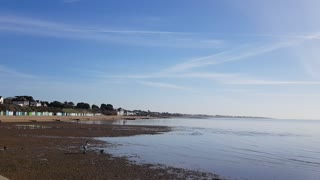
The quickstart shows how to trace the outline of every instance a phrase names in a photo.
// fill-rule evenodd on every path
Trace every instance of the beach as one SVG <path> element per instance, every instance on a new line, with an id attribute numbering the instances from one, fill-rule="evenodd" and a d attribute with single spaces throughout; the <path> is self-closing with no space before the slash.
<path id="1" fill-rule="evenodd" d="M 107 116 L 101 115 L 103 116 L 0 116 L 0 122 L 52 122 L 61 121 L 65 122 L 76 121 L 93 121 L 97 120 L 101 121 L 108 120 L 125 120 L 144 119 L 148 119 L 152 118 L 153 119 L 158 117 L 142 116 Z"/>
<path id="2" fill-rule="evenodd" d="M 113 137 L 130 136 L 144 134 L 156 134 L 170 131 L 170 127 L 160 126 L 131 126 L 103 125 L 61 122 L 30 122 L 31 120 L 42 121 L 51 121 L 57 119 L 57 117 L 51 117 L 46 119 L 42 117 L 31 117 L 24 120 L 16 117 L 13 121 L 21 121 L 17 122 L 6 123 L 9 119 L 1 117 L 0 130 L 0 174 L 9 179 L 107 179 L 184 179 L 188 178 L 193 179 L 219 179 L 217 175 L 200 172 L 170 167 L 159 166 L 148 164 L 139 165 L 131 162 L 125 157 L 114 157 L 106 151 L 101 153 L 100 149 L 113 145 L 109 143 L 102 142 L 94 139 L 96 137 Z M 81 146 L 85 144 L 86 140 L 90 143 L 88 152 L 85 154 L 80 150 Z M 59 116 L 60 121 L 69 120 Z M 105 117 L 112 119 L 117 117 Z"/>

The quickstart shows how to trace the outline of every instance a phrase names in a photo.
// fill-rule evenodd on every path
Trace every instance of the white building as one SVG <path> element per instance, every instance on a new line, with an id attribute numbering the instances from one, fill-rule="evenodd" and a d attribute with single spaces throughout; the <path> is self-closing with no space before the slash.
<path id="1" fill-rule="evenodd" d="M 32 101 L 34 102 L 30 102 L 30 106 L 41 107 L 42 105 L 40 101 Z"/>
<path id="2" fill-rule="evenodd" d="M 117 115 L 120 116 L 124 116 L 125 114 L 125 110 L 121 108 L 120 107 L 117 111 Z"/>
<path id="3" fill-rule="evenodd" d="M 16 105 L 23 106 L 29 106 L 29 101 L 25 100 L 20 100 L 22 101 L 18 100 L 13 100 L 12 103 Z"/>
<path id="4" fill-rule="evenodd" d="M 4 100 L 2 96 L 0 96 L 0 104 L 3 104 L 4 102 Z"/>
<path id="5" fill-rule="evenodd" d="M 128 111 L 124 114 L 127 116 L 135 116 L 136 114 L 136 113 L 129 111 Z"/>

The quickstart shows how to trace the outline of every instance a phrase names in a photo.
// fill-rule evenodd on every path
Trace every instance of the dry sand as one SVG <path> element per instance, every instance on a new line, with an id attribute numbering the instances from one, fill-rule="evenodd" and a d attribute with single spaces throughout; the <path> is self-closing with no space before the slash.
<path id="1" fill-rule="evenodd" d="M 37 179 L 96 179 L 168 179 L 220 179 L 216 175 L 193 171 L 169 167 L 162 167 L 150 165 L 138 165 L 130 162 L 125 158 L 114 157 L 106 152 L 100 154 L 99 149 L 113 145 L 92 139 L 96 137 L 128 136 L 142 134 L 155 134 L 170 131 L 169 127 L 131 126 L 100 125 L 60 122 L 40 122 L 18 123 L 6 123 L 2 122 L 0 125 L 0 174 L 12 180 Z M 91 146 L 87 154 L 84 154 L 79 150 L 86 140 L 90 140 Z"/>

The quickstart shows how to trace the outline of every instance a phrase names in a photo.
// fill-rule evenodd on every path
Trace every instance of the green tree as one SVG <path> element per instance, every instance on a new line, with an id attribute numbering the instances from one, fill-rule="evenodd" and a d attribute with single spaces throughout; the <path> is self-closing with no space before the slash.
<path id="1" fill-rule="evenodd" d="M 87 103 L 79 102 L 81 103 L 79 103 L 75 106 L 79 109 L 90 109 L 90 105 Z"/>
<path id="2" fill-rule="evenodd" d="M 50 107 L 59 108 L 63 108 L 64 106 L 64 104 L 58 101 L 54 101 L 50 103 L 49 106 Z"/>
<path id="3" fill-rule="evenodd" d="M 100 109 L 104 111 L 106 110 L 109 111 L 114 111 L 113 105 L 109 104 L 101 104 L 101 105 Z"/>
<path id="4" fill-rule="evenodd" d="M 99 110 L 100 108 L 96 105 L 93 104 L 91 108 L 91 109 L 95 110 Z"/>

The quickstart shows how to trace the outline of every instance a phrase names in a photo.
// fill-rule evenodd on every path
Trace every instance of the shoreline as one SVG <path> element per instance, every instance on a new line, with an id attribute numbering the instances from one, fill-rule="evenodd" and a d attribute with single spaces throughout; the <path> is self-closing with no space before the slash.
<path id="1" fill-rule="evenodd" d="M 109 179 L 204 179 L 214 179 L 219 180 L 218 176 L 213 174 L 177 168 L 147 164 L 140 165 L 130 162 L 126 157 L 114 157 L 106 152 L 100 154 L 98 150 L 113 145 L 93 138 L 98 137 L 114 137 L 129 136 L 145 134 L 155 134 L 167 132 L 171 130 L 169 127 L 161 126 L 139 126 L 117 125 L 104 125 L 58 122 L 24 122 L 20 123 L 14 122 L 10 123 L 2 122 L 0 126 L 0 174 L 10 179 Z M 84 154 L 79 150 L 86 140 L 90 141 L 91 147 L 87 154 Z"/>
<path id="2" fill-rule="evenodd" d="M 8 180 L 8 179 L 0 175 L 0 180 Z"/>
<path id="3" fill-rule="evenodd" d="M 160 118 L 160 117 L 140 116 L 0 116 L 0 122 L 18 122 L 22 123 L 27 122 L 59 122 L 59 121 L 63 122 L 82 121 L 103 121 L 122 120 L 127 120 L 146 119 L 153 119 Z"/>

